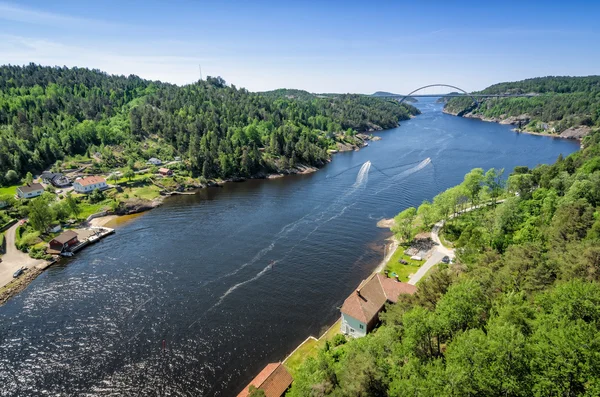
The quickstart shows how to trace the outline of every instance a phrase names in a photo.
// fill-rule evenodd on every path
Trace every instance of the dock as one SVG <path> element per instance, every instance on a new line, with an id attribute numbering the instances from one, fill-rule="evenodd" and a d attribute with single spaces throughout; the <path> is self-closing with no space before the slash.
<path id="1" fill-rule="evenodd" d="M 92 227 L 85 229 L 80 229 L 76 230 L 77 235 L 78 233 L 80 243 L 70 248 L 70 252 L 75 253 L 89 245 L 94 244 L 106 237 L 110 235 L 115 233 L 115 229 L 111 228 L 103 227 Z"/>

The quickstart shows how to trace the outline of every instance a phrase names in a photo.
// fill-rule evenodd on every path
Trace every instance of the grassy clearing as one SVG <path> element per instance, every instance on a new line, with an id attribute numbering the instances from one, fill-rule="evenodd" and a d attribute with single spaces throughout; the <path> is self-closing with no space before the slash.
<path id="1" fill-rule="evenodd" d="M 284 365 L 294 378 L 300 365 L 309 357 L 316 357 L 320 348 L 322 348 L 327 340 L 331 341 L 335 335 L 339 334 L 341 330 L 341 320 L 339 320 L 318 340 L 312 338 L 307 340 L 291 355 L 283 362 Z"/>
<path id="2" fill-rule="evenodd" d="M 129 183 L 140 182 L 150 177 L 156 176 L 154 175 L 156 174 L 148 173 L 145 173 L 141 174 L 137 174 L 133 177 L 130 179 L 122 177 L 116 181 L 114 181 L 110 180 L 109 183 L 128 186 L 127 185 L 131 184 Z"/>
<path id="3" fill-rule="evenodd" d="M 118 195 L 119 199 L 126 199 L 126 194 L 128 198 L 138 198 L 148 200 L 153 200 L 160 197 L 160 193 L 161 189 L 154 185 L 148 185 L 146 186 L 135 187 L 129 188 L 124 188 L 122 193 Z"/>
<path id="4" fill-rule="evenodd" d="M 410 259 L 408 255 L 404 254 L 405 247 L 399 246 L 398 248 L 391 257 L 387 264 L 386 263 L 385 269 L 389 271 L 390 276 L 392 276 L 392 273 L 396 273 L 399 277 L 400 281 L 407 282 L 409 279 L 408 275 L 416 273 L 419 268 L 426 262 L 424 261 L 418 261 Z M 408 262 L 407 266 L 399 262 L 402 259 Z"/>
<path id="5" fill-rule="evenodd" d="M 102 211 L 110 208 L 113 200 L 105 200 L 98 203 L 93 204 L 86 202 L 81 202 L 79 205 L 80 211 L 81 211 L 78 217 L 80 219 L 85 219 L 91 215 Z"/>
<path id="6" fill-rule="evenodd" d="M 13 185 L 15 186 L 4 187 L 0 187 L 0 197 L 5 196 L 14 196 L 16 193 L 17 187 L 21 185 Z"/>

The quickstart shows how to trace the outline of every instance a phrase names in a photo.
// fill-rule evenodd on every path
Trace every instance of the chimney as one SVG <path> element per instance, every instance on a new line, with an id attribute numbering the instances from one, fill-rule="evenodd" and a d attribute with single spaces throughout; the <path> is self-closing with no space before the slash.
<path id="1" fill-rule="evenodd" d="M 356 292 L 359 298 L 360 296 L 362 298 L 360 291 L 360 289 L 357 289 Z"/>
<path id="2" fill-rule="evenodd" d="M 397 276 L 396 274 L 395 278 L 397 282 L 400 282 L 398 274 Z"/>

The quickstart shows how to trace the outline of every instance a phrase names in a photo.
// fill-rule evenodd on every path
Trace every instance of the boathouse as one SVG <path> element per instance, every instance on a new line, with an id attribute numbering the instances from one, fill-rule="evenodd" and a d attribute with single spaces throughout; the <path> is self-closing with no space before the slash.
<path id="1" fill-rule="evenodd" d="M 32 198 L 39 196 L 44 192 L 44 188 L 42 184 L 38 183 L 31 183 L 33 184 L 28 184 L 17 188 L 17 196 L 22 199 L 27 197 L 27 199 Z"/>
<path id="2" fill-rule="evenodd" d="M 389 278 L 381 274 L 377 273 L 364 280 L 356 290 L 345 300 L 341 309 L 341 329 L 342 333 L 354 337 L 363 337 L 375 327 L 379 321 L 379 314 L 385 307 L 385 303 L 396 303 L 401 294 L 413 294 L 417 291 L 415 286 Z"/>
<path id="3" fill-rule="evenodd" d="M 49 254 L 60 254 L 64 251 L 69 249 L 79 243 L 78 237 L 77 233 L 71 230 L 67 230 L 61 234 L 50 241 L 48 248 L 46 251 Z"/>
<path id="4" fill-rule="evenodd" d="M 290 374 L 280 361 L 279 363 L 270 363 L 239 393 L 237 397 L 246 397 L 250 395 L 250 387 L 252 386 L 263 391 L 266 397 L 282 397 L 291 385 L 293 380 Z"/>

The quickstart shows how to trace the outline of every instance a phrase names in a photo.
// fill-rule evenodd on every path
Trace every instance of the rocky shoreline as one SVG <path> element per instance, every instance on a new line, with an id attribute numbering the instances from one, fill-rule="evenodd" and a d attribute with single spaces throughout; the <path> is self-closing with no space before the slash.
<path id="1" fill-rule="evenodd" d="M 559 134 L 538 132 L 529 131 L 516 127 L 520 125 L 526 125 L 531 121 L 531 117 L 525 114 L 517 116 L 512 116 L 504 118 L 492 118 L 486 117 L 480 114 L 476 114 L 469 112 L 462 114 L 459 112 L 450 112 L 444 108 L 441 112 L 454 116 L 480 120 L 481 121 L 499 123 L 499 124 L 516 126 L 513 130 L 518 133 L 524 133 L 532 135 L 544 136 L 553 138 L 570 139 L 574 139 L 580 141 L 591 132 L 591 128 L 587 126 L 581 126 L 571 127 L 563 131 Z"/>

